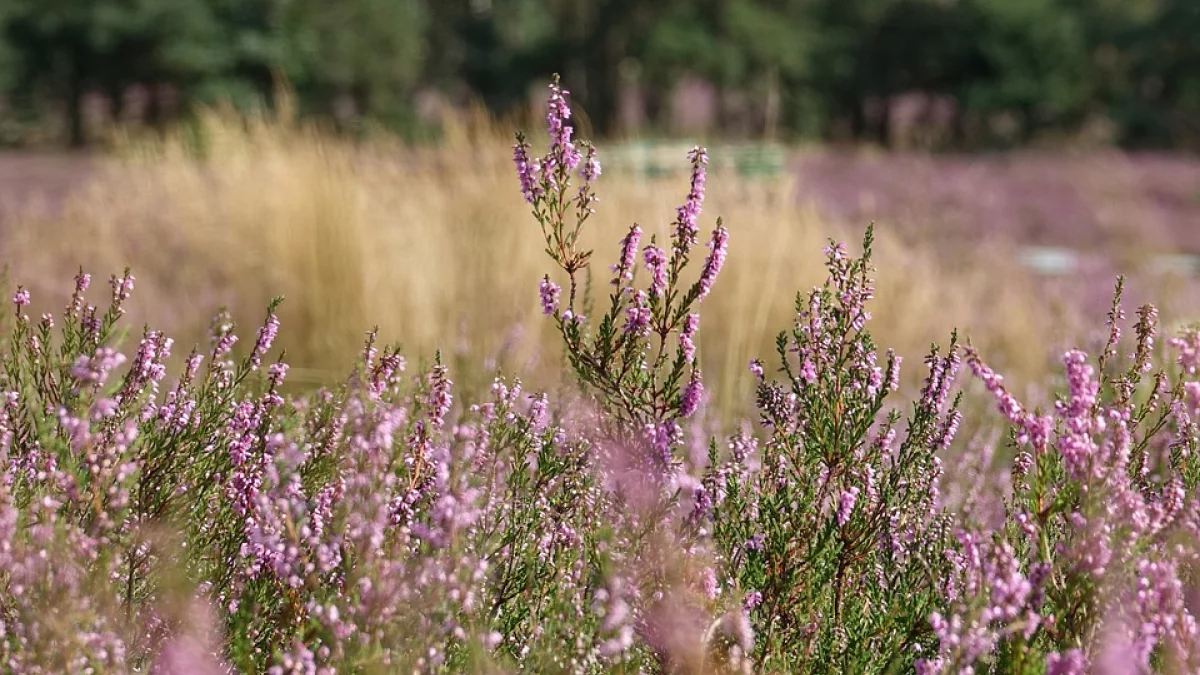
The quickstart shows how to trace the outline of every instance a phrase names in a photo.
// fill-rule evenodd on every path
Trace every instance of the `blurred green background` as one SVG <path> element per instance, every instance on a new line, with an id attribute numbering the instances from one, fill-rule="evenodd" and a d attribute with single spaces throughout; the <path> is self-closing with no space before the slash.
<path id="1" fill-rule="evenodd" d="M 376 127 L 414 137 L 429 133 L 441 108 L 483 104 L 496 114 L 524 110 L 552 72 L 561 72 L 596 136 L 715 134 L 731 137 L 867 142 L 889 147 L 980 149 L 1050 142 L 1195 149 L 1200 142 L 1200 1 L 1184 0 L 1 0 L 0 5 L 0 142 L 11 145 L 97 142 L 111 123 L 165 126 L 189 114 L 196 104 L 228 101 L 243 109 L 269 104 L 281 80 L 294 88 L 301 113 L 356 134 Z"/>

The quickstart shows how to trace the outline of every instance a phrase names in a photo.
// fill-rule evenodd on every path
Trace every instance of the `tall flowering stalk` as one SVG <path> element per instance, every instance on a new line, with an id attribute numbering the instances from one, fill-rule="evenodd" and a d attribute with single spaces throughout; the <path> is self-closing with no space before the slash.
<path id="1" fill-rule="evenodd" d="M 582 184 L 577 193 L 571 191 L 571 174 L 580 164 L 582 154 L 573 137 L 573 128 L 570 123 L 571 111 L 568 101 L 569 91 L 562 88 L 556 75 L 551 82 L 546 118 L 550 144 L 547 154 L 537 159 L 529 159 L 530 147 L 523 134 L 518 133 L 514 147 L 514 160 L 523 196 L 532 206 L 546 242 L 548 255 L 566 272 L 570 280 L 568 310 L 574 311 L 579 281 L 578 275 L 587 266 L 592 252 L 579 249 L 578 240 L 583 225 L 593 212 L 594 194 L 591 187 L 601 171 L 594 148 L 585 145 L 587 157 L 579 171 Z"/>
<path id="2" fill-rule="evenodd" d="M 687 286 L 681 278 L 696 240 L 705 192 L 707 152 L 697 147 L 687 154 L 693 168 L 689 192 L 677 212 L 669 256 L 653 239 L 639 251 L 644 231 L 635 223 L 620 242 L 608 308 L 594 324 L 580 314 L 577 302 L 578 275 L 587 265 L 592 252 L 577 250 L 578 235 L 596 200 L 592 184 L 600 174 L 595 148 L 587 145 L 585 154 L 577 150 L 569 122 L 571 115 L 565 92 L 554 78 L 547 110 L 548 153 L 537 160 L 529 159 L 529 145 L 519 133 L 514 150 L 520 187 L 545 235 L 548 254 L 567 275 L 569 286 L 565 308 L 558 305 L 559 287 L 546 276 L 539 285 L 542 311 L 553 317 L 562 334 L 573 370 L 598 398 L 612 421 L 609 431 L 627 445 L 646 446 L 646 455 L 657 457 L 658 471 L 668 468 L 680 420 L 694 415 L 702 403 L 704 387 L 696 357 L 699 316 L 693 310 L 711 291 L 726 260 L 729 234 L 718 218 L 698 280 Z M 639 288 L 634 277 L 640 259 L 651 277 L 646 288 Z M 570 190 L 570 169 L 578 166 L 582 183 L 577 192 Z M 566 208 L 573 198 L 574 212 Z"/>

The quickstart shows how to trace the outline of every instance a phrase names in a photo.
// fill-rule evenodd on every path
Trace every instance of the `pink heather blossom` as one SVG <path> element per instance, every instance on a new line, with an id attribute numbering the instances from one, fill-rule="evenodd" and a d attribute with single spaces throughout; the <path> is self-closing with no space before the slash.
<path id="1" fill-rule="evenodd" d="M 1058 438 L 1058 451 L 1062 455 L 1068 474 L 1076 480 L 1081 480 L 1090 474 L 1094 457 L 1099 450 L 1092 433 L 1103 427 L 1104 423 L 1095 413 L 1101 383 L 1093 377 L 1094 369 L 1087 362 L 1087 355 L 1077 349 L 1064 354 L 1063 360 L 1066 370 L 1069 397 L 1066 401 L 1057 401 L 1055 406 L 1065 428 Z"/>
<path id="2" fill-rule="evenodd" d="M 548 276 L 539 283 L 539 291 L 543 314 L 547 316 L 552 316 L 557 312 L 561 290 L 559 286 L 549 281 Z M 568 319 L 565 314 L 564 320 Z"/>
<path id="3" fill-rule="evenodd" d="M 232 333 L 229 333 L 220 337 L 213 351 L 213 355 L 214 361 L 219 360 L 229 354 L 233 347 L 239 340 L 238 336 Z"/>
<path id="4" fill-rule="evenodd" d="M 720 594 L 720 589 L 717 578 L 716 572 L 710 567 L 706 567 L 703 572 L 703 588 L 705 596 L 710 600 L 715 600 Z"/>
<path id="5" fill-rule="evenodd" d="M 71 298 L 71 302 L 66 311 L 68 315 L 75 317 L 79 317 L 84 305 L 84 294 L 90 286 L 91 280 L 91 275 L 84 273 L 81 269 L 75 278 L 75 289 Z"/>
<path id="6" fill-rule="evenodd" d="M 940 359 L 935 351 L 926 357 L 925 363 L 929 370 L 922 389 L 922 407 L 939 412 L 943 409 L 951 387 L 956 376 L 960 361 L 957 352 L 953 351 Z"/>
<path id="7" fill-rule="evenodd" d="M 81 384 L 94 385 L 103 385 L 111 372 L 122 365 L 126 359 L 125 355 L 107 347 L 103 347 L 98 349 L 93 357 L 80 356 L 72 366 L 70 371 L 72 376 Z"/>
<path id="8" fill-rule="evenodd" d="M 805 382 L 810 384 L 814 382 L 818 379 L 818 373 L 815 365 L 811 359 L 805 359 L 802 365 L 800 376 Z"/>
<path id="9" fill-rule="evenodd" d="M 694 338 L 699 326 L 699 315 L 695 313 L 689 313 L 685 318 L 683 326 L 680 333 L 680 348 L 686 362 L 691 363 L 695 362 L 695 354 L 696 348 L 694 342 Z"/>
<path id="10" fill-rule="evenodd" d="M 445 418 L 450 411 L 453 399 L 451 391 L 453 382 L 447 378 L 448 370 L 445 365 L 437 364 L 428 377 L 430 386 L 426 403 L 432 429 L 440 429 L 444 426 Z"/>
<path id="11" fill-rule="evenodd" d="M 839 526 L 844 527 L 850 520 L 854 510 L 860 491 L 858 487 L 850 487 L 843 491 L 840 496 L 837 514 L 837 519 Z"/>
<path id="12" fill-rule="evenodd" d="M 543 192 L 538 182 L 537 175 L 540 169 L 539 164 L 535 159 L 531 161 L 528 155 L 529 145 L 521 140 L 513 146 L 513 156 L 520 183 L 522 195 L 527 203 L 534 204 Z"/>
<path id="13" fill-rule="evenodd" d="M 112 301 L 114 305 L 119 306 L 129 298 L 134 286 L 135 277 L 129 274 L 120 277 L 114 276 L 110 277 L 110 286 L 112 290 Z"/>
<path id="14" fill-rule="evenodd" d="M 574 169 L 579 163 L 582 156 L 572 140 L 573 130 L 567 123 L 571 116 L 571 112 L 567 99 L 570 92 L 562 88 L 556 83 L 550 84 L 551 94 L 548 104 L 546 120 L 551 143 L 551 153 L 557 162 L 561 162 L 562 166 L 569 171 Z"/>
<path id="15" fill-rule="evenodd" d="M 888 376 L 887 387 L 889 391 L 898 391 L 900 382 L 900 368 L 902 363 L 903 357 L 895 354 L 893 350 L 889 349 L 888 354 L 889 360 L 892 366 L 888 371 Z"/>
<path id="16" fill-rule="evenodd" d="M 753 376 L 760 382 L 764 380 L 764 371 L 762 363 L 759 359 L 752 359 L 749 365 L 749 369 Z"/>
<path id="17" fill-rule="evenodd" d="M 693 369 L 691 377 L 680 399 L 680 415 L 685 418 L 690 417 L 695 413 L 699 406 L 704 393 L 704 387 L 699 369 Z"/>
<path id="18" fill-rule="evenodd" d="M 23 287 L 18 287 L 18 289 L 14 295 L 12 301 L 19 311 L 22 308 L 29 305 L 31 301 L 31 296 L 29 291 Z"/>
<path id="19" fill-rule="evenodd" d="M 652 297 L 660 297 L 665 293 L 667 286 L 667 258 L 663 250 L 654 245 L 650 245 L 645 248 L 643 252 L 644 263 L 651 274 L 651 280 L 649 291 Z"/>
<path id="20" fill-rule="evenodd" d="M 594 213 L 592 206 L 598 199 L 591 186 L 601 172 L 600 164 L 596 158 L 596 150 L 594 146 L 588 144 L 586 159 L 579 167 L 579 174 L 584 182 L 579 186 L 577 202 L 581 213 Z"/>
<path id="21" fill-rule="evenodd" d="M 256 369 L 260 366 L 262 358 L 270 349 L 278 333 L 280 323 L 278 317 L 272 313 L 268 318 L 264 325 L 260 327 L 255 345 L 250 356 L 250 363 L 252 368 Z"/>
<path id="22" fill-rule="evenodd" d="M 728 241 L 728 233 L 725 228 L 719 226 L 713 233 L 709 245 L 710 252 L 702 269 L 700 278 L 698 282 L 699 290 L 698 300 L 702 300 L 710 293 L 713 285 L 724 264 L 727 255 Z"/>
<path id="23" fill-rule="evenodd" d="M 667 469 L 672 465 L 674 450 L 680 443 L 682 439 L 682 428 L 673 420 L 668 420 L 659 424 L 649 423 L 644 430 L 646 439 L 653 454 L 652 458 L 658 465 L 658 469 Z"/>
<path id="24" fill-rule="evenodd" d="M 1072 649 L 1062 653 L 1052 653 L 1047 656 L 1046 665 L 1046 675 L 1087 675 L 1087 662 L 1082 652 L 1078 649 Z"/>
<path id="25" fill-rule="evenodd" d="M 1158 323 L 1158 310 L 1153 304 L 1147 304 L 1139 309 L 1139 321 L 1136 326 L 1137 342 L 1137 347 L 1133 357 L 1135 361 L 1135 367 L 1138 372 L 1147 373 L 1152 369 L 1151 359 L 1157 335 Z"/>
<path id="26" fill-rule="evenodd" d="M 1026 412 L 1023 406 L 1003 387 L 1003 377 L 996 373 L 983 362 L 974 351 L 968 349 L 968 363 L 976 377 L 983 381 L 988 390 L 993 394 L 999 410 L 1013 426 L 1018 429 L 1018 442 L 1028 443 L 1040 450 L 1046 448 L 1053 425 L 1053 419 L 1048 416 L 1039 417 Z"/>
<path id="27" fill-rule="evenodd" d="M 642 234 L 641 228 L 635 224 L 621 241 L 621 253 L 618 263 L 611 268 L 615 275 L 612 284 L 618 286 L 633 279 L 633 272 L 637 250 Z"/>
<path id="28" fill-rule="evenodd" d="M 949 448 L 957 432 L 962 419 L 962 412 L 957 409 L 953 409 L 947 416 L 934 442 L 935 447 L 939 450 L 944 450 Z"/>
<path id="29" fill-rule="evenodd" d="M 1168 341 L 1169 345 L 1178 351 L 1177 362 L 1187 373 L 1193 375 L 1200 371 L 1200 328 L 1190 327 L 1180 337 L 1172 338 Z"/>
<path id="30" fill-rule="evenodd" d="M 602 173 L 600 164 L 596 156 L 596 150 L 594 146 L 589 146 L 587 150 L 586 158 L 579 168 L 579 175 L 585 182 L 585 186 L 594 182 Z"/>
<path id="31" fill-rule="evenodd" d="M 624 333 L 642 337 L 650 333 L 651 311 L 648 305 L 648 300 L 645 291 L 638 290 L 635 294 L 630 307 L 626 311 L 627 315 Z"/>
<path id="32" fill-rule="evenodd" d="M 762 601 L 762 593 L 758 591 L 752 591 L 754 592 L 748 593 L 743 603 L 743 609 L 748 612 L 751 611 L 759 605 Z"/>
<path id="33" fill-rule="evenodd" d="M 696 243 L 696 238 L 699 232 L 698 221 L 701 214 L 705 193 L 707 154 L 705 149 L 697 146 L 688 152 L 688 157 L 692 164 L 691 187 L 685 203 L 677 208 L 676 229 L 674 240 L 674 248 L 680 252 L 685 252 Z"/>

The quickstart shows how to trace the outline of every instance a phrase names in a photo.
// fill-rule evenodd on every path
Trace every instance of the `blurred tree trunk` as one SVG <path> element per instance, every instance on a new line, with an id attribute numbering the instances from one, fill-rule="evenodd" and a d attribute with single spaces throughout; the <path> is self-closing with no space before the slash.
<path id="1" fill-rule="evenodd" d="M 146 124 L 156 131 L 162 129 L 165 123 L 162 96 L 158 83 L 152 83 L 145 86 L 146 104 L 144 115 Z"/>
<path id="2" fill-rule="evenodd" d="M 776 139 L 781 107 L 780 86 L 780 79 L 778 67 L 772 65 L 768 71 L 766 97 L 764 109 L 764 136 L 769 142 Z"/>
<path id="3" fill-rule="evenodd" d="M 84 66 L 82 55 L 76 50 L 71 50 L 69 70 L 66 83 L 67 103 L 68 138 L 71 147 L 80 148 L 86 145 L 87 141 L 84 116 L 84 106 L 85 86 L 83 70 Z"/>

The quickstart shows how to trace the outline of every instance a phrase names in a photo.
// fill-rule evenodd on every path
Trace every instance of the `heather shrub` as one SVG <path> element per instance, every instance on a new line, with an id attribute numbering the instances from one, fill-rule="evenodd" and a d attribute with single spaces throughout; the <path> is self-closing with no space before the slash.
<path id="1" fill-rule="evenodd" d="M 931 371 L 898 443 L 899 411 L 884 411 L 886 396 L 898 387 L 900 359 L 890 352 L 881 364 L 867 327 L 874 282 L 870 263 L 873 231 L 868 230 L 861 258 L 851 258 L 840 243 L 826 249 L 829 276 L 824 286 L 797 298 L 794 328 L 778 336 L 779 381 L 766 382 L 763 363 L 750 363 L 759 383 L 757 401 L 765 437 L 736 434 L 723 455 L 713 443 L 701 481 L 685 487 L 670 473 L 683 470 L 681 421 L 696 413 L 704 390 L 695 362 L 695 341 L 700 319 L 695 310 L 711 290 L 725 260 L 729 234 L 718 219 L 697 278 L 689 284 L 682 279 L 697 237 L 704 196 L 706 151 L 692 150 L 691 190 L 677 212 L 669 254 L 653 240 L 639 252 L 641 229 L 635 224 L 621 242 L 607 310 L 592 325 L 577 304 L 578 279 L 593 253 L 573 247 L 595 201 L 594 182 L 599 172 L 593 147 L 575 148 L 563 92 L 554 85 L 548 117 L 550 148 L 546 155 L 534 160 L 520 135 L 514 155 L 522 189 L 545 236 L 548 253 L 568 277 L 568 301 L 560 306 L 561 289 L 546 277 L 541 288 L 544 309 L 561 330 L 573 370 L 609 416 L 608 436 L 634 450 L 647 476 L 662 474 L 663 498 L 688 503 L 675 526 L 695 556 L 704 550 L 714 559 L 705 584 L 710 603 L 733 607 L 757 641 L 733 646 L 733 658 L 749 657 L 758 668 L 782 672 L 882 671 L 910 664 L 929 632 L 920 627 L 938 604 L 937 584 L 948 521 L 936 503 L 940 463 L 935 454 L 949 445 L 959 425 L 958 401 L 946 405 L 959 360 L 954 341 L 944 355 L 935 347 L 926 361 Z M 645 289 L 635 283 L 638 258 L 644 263 Z M 582 185 L 572 191 L 569 172 L 578 166 Z"/>
<path id="2" fill-rule="evenodd" d="M 943 592 L 949 610 L 929 618 L 940 644 L 937 654 L 918 662 L 918 672 L 1176 673 L 1193 672 L 1200 664 L 1194 606 L 1200 466 L 1196 458 L 1196 328 L 1168 342 L 1177 355 L 1171 364 L 1156 344 L 1157 312 L 1151 304 L 1139 309 L 1133 346 L 1123 346 L 1120 282 L 1108 318 L 1108 339 L 1095 359 L 1078 349 L 1064 353 L 1065 387 L 1049 411 L 1029 410 L 1004 388 L 1003 381 L 974 351 L 967 354 L 971 369 L 991 393 L 1010 428 L 1006 438 L 1017 454 L 1006 477 L 999 473 L 996 488 L 961 513 L 947 557 L 951 564 Z"/>
<path id="3" fill-rule="evenodd" d="M 288 366 L 265 359 L 278 330 L 274 303 L 251 348 L 239 359 L 231 356 L 238 339 L 227 317 L 217 317 L 209 350 L 193 352 L 170 387 L 164 365 L 174 344 L 160 333 L 147 330 L 122 376 L 123 355 L 109 347 L 134 279 L 113 277 L 112 303 L 102 315 L 84 299 L 90 277 L 80 274 L 71 306 L 57 320 L 47 313 L 36 325 L 22 312 L 30 298 L 22 288 L 14 298 L 17 311 L 3 365 L 3 480 L 0 484 L 0 629 L 0 659 L 11 672 L 134 672 L 304 672 L 478 671 L 502 662 L 540 670 L 593 670 L 612 660 L 632 662 L 620 578 L 606 571 L 622 550 L 603 523 L 608 500 L 596 482 L 589 440 L 557 423 L 544 395 L 525 396 L 518 381 L 497 380 L 487 400 L 453 413 L 452 383 L 440 362 L 410 382 L 398 351 L 377 349 L 372 333 L 356 372 L 342 387 L 291 401 L 279 395 Z"/>

